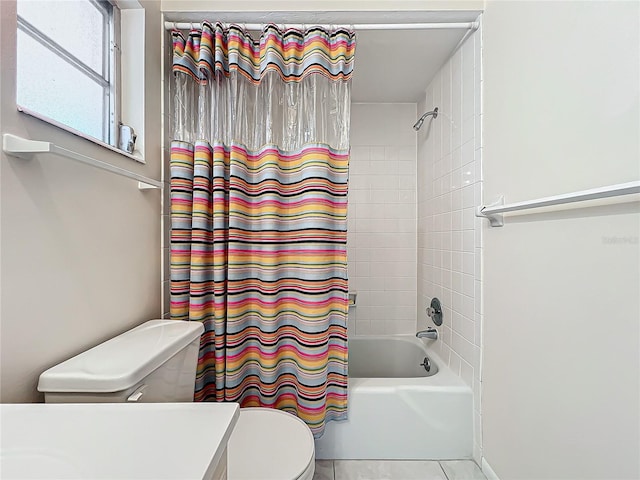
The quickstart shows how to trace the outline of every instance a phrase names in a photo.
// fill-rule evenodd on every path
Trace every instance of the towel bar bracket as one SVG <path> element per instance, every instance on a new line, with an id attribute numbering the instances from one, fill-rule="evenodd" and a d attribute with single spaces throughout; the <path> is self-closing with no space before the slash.
<path id="1" fill-rule="evenodd" d="M 495 227 L 500 227 L 504 226 L 504 221 L 502 213 L 484 213 L 484 209 L 489 209 L 493 207 L 504 206 L 504 196 L 500 196 L 497 201 L 489 205 L 482 205 L 477 207 L 475 217 L 487 218 L 489 220 L 490 226 Z"/>

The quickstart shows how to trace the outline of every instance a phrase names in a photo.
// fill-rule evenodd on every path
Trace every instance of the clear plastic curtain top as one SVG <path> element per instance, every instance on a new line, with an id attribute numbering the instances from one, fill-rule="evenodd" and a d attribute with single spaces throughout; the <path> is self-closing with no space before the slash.
<path id="1" fill-rule="evenodd" d="M 179 31 L 173 34 L 173 139 L 193 143 L 197 140 L 204 140 L 210 143 L 241 143 L 249 150 L 256 150 L 265 145 L 273 144 L 285 151 L 296 151 L 306 144 L 321 143 L 338 150 L 349 149 L 350 92 L 355 48 L 355 37 L 353 32 L 343 29 L 328 31 L 318 28 L 281 31 L 274 25 L 267 25 L 257 40 L 239 27 L 204 23 L 202 30 L 190 32 L 186 40 Z"/>

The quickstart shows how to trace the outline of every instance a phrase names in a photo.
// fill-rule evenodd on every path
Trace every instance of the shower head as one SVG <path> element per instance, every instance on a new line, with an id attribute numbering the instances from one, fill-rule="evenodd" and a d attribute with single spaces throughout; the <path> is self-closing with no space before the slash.
<path id="1" fill-rule="evenodd" d="M 434 119 L 437 118 L 438 114 L 438 107 L 435 107 L 433 111 L 426 112 L 426 113 L 422 115 L 418 121 L 413 125 L 413 130 L 417 131 L 421 128 L 427 116 L 432 115 Z"/>

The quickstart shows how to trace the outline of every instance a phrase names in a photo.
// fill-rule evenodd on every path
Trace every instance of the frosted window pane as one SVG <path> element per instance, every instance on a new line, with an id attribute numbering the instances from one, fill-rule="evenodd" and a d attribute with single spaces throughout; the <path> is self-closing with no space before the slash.
<path id="1" fill-rule="evenodd" d="M 107 141 L 103 136 L 104 98 L 104 90 L 99 84 L 22 32 L 18 30 L 17 45 L 17 104 L 100 140 Z"/>
<path id="2" fill-rule="evenodd" d="M 104 77 L 103 66 L 103 46 L 105 19 L 101 12 L 87 0 L 67 0 L 63 1 L 39 0 L 17 0 L 17 13 L 36 28 L 49 37 L 97 72 Z"/>

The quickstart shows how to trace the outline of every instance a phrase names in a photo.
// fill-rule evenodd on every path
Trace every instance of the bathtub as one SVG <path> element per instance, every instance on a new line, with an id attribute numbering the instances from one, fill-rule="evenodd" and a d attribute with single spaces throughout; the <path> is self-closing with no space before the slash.
<path id="1" fill-rule="evenodd" d="M 472 457 L 473 421 L 472 391 L 458 376 L 454 374 L 434 352 L 427 349 L 422 341 L 412 336 L 399 335 L 395 336 L 357 336 L 349 339 L 349 390 L 348 420 L 328 423 L 323 436 L 316 440 L 316 459 L 405 459 L 428 460 L 463 459 Z M 428 357 L 431 367 L 428 373 L 422 365 L 424 357 Z"/>

